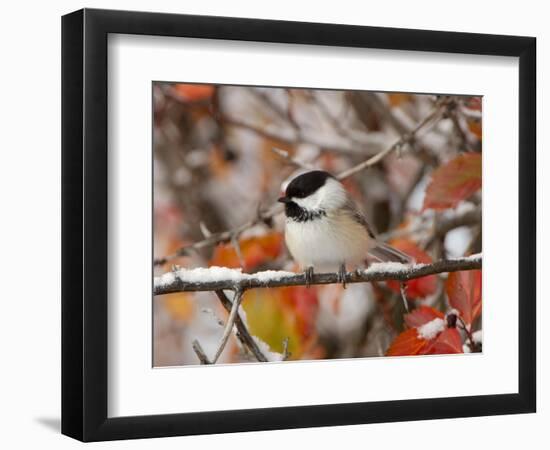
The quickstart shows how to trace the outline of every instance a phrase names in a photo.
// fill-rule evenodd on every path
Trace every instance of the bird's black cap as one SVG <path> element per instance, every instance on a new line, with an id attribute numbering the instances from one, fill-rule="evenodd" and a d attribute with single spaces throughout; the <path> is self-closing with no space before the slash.
<path id="1" fill-rule="evenodd" d="M 315 170 L 300 175 L 293 179 L 288 185 L 285 192 L 286 196 L 285 199 L 296 198 L 304 198 L 312 194 L 325 184 L 326 180 L 329 178 L 334 178 L 331 174 L 325 171 Z M 284 202 L 282 199 L 279 200 Z"/>

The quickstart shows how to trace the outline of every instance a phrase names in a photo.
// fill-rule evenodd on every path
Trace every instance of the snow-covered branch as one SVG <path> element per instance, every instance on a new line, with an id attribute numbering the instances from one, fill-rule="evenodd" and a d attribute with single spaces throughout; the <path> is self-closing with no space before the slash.
<path id="1" fill-rule="evenodd" d="M 249 274 L 244 273 L 239 269 L 231 269 L 223 267 L 209 267 L 211 268 L 180 269 L 169 272 L 155 278 L 153 291 L 154 295 L 160 295 L 184 291 L 201 291 L 244 290 L 254 288 L 280 287 L 306 285 L 305 274 L 281 271 L 266 271 Z M 467 270 L 482 269 L 482 254 L 477 254 L 471 256 L 437 261 L 431 264 L 374 263 L 365 270 L 347 273 L 347 283 L 354 283 L 393 280 L 404 281 L 439 273 Z M 314 274 L 311 284 L 316 285 L 339 283 L 339 273 L 318 273 Z"/>

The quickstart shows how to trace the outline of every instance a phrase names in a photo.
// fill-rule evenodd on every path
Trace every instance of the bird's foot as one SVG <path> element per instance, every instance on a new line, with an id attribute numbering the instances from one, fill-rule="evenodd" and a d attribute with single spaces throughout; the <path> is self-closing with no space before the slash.
<path id="1" fill-rule="evenodd" d="M 308 266 L 304 273 L 305 277 L 306 287 L 309 288 L 313 280 L 314 270 L 313 266 Z"/>
<path id="2" fill-rule="evenodd" d="M 338 280 L 341 284 L 342 283 L 343 288 L 346 289 L 347 278 L 347 274 L 346 267 L 344 263 L 342 263 L 339 268 L 338 275 Z"/>

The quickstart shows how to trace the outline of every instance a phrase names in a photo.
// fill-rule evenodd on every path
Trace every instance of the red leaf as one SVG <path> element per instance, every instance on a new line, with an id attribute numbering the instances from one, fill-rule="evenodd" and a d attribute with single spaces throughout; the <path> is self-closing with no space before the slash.
<path id="1" fill-rule="evenodd" d="M 427 340 L 418 337 L 418 332 L 416 328 L 412 328 L 403 332 L 396 337 L 385 354 L 388 356 L 403 356 L 423 354 L 423 350 L 430 344 Z"/>
<path id="2" fill-rule="evenodd" d="M 468 198 L 480 189 L 482 184 L 481 179 L 481 171 L 482 161 L 481 154 L 477 153 L 465 153 L 458 156 L 444 165 L 435 170 L 432 175 L 432 179 L 426 191 L 424 202 L 424 209 L 432 208 L 439 209 L 454 208 L 459 202 Z"/>
<path id="3" fill-rule="evenodd" d="M 428 276 L 419 278 L 406 282 L 406 296 L 411 299 L 424 298 L 436 292 L 437 286 L 437 278 L 434 274 Z M 405 239 L 399 239 L 391 241 L 391 245 L 409 255 L 418 263 L 424 263 L 428 264 L 432 262 L 432 258 L 427 253 L 422 250 L 412 241 Z M 396 281 L 388 281 L 387 283 L 388 287 L 398 293 L 400 292 L 400 282 Z"/>
<path id="4" fill-rule="evenodd" d="M 425 306 L 420 306 L 420 307 L 409 313 L 404 316 L 404 320 L 408 327 L 412 328 L 415 327 L 419 327 L 431 321 L 436 318 L 444 319 L 444 314 L 438 310 L 431 307 Z"/>
<path id="5" fill-rule="evenodd" d="M 455 328 L 447 328 L 439 334 L 435 340 L 431 341 L 431 344 L 424 349 L 425 354 L 444 354 L 463 353 L 463 345 L 461 337 L 459 331 Z"/>
<path id="6" fill-rule="evenodd" d="M 239 245 L 244 262 L 244 268 L 247 272 L 265 263 L 276 259 L 279 255 L 283 247 L 283 236 L 279 233 L 273 232 L 266 235 L 241 239 Z M 241 262 L 235 247 L 233 244 L 220 244 L 215 249 L 209 265 L 221 266 L 233 268 L 237 268 L 241 266 Z"/>
<path id="7" fill-rule="evenodd" d="M 199 101 L 209 99 L 213 95 L 214 91 L 214 86 L 210 85 L 196 84 L 186 84 L 178 83 L 173 86 L 174 90 L 179 97 L 186 101 Z"/>
<path id="8" fill-rule="evenodd" d="M 451 306 L 459 311 L 462 318 L 466 324 L 470 324 L 481 314 L 482 298 L 482 272 L 479 270 L 473 270 L 469 271 L 462 271 L 450 273 L 446 283 L 446 290 Z"/>

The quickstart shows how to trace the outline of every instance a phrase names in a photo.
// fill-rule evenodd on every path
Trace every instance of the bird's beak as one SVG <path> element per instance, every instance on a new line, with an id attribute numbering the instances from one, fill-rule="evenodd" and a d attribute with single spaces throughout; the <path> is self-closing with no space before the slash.
<path id="1" fill-rule="evenodd" d="M 291 201 L 290 198 L 289 198 L 285 196 L 278 198 L 278 202 L 285 203 L 285 204 Z"/>

